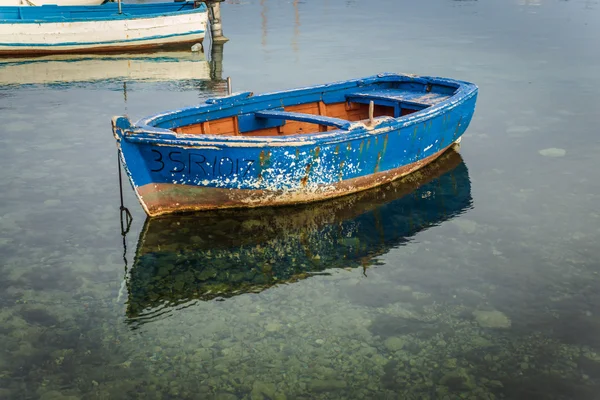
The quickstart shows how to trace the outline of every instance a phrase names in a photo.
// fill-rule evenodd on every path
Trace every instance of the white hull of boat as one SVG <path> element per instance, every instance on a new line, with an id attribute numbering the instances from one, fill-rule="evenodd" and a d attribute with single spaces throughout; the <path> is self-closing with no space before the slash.
<path id="1" fill-rule="evenodd" d="M 138 49 L 148 49 L 177 44 L 201 42 L 204 38 L 207 22 L 207 12 L 192 12 L 179 14 L 100 20 L 90 20 L 70 22 L 29 22 L 0 24 L 0 55 L 73 53 L 92 52 L 103 52 Z"/>

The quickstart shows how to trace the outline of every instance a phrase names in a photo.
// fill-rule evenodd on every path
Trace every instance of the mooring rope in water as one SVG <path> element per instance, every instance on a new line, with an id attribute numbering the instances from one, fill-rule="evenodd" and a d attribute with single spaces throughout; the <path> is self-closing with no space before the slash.
<path id="1" fill-rule="evenodd" d="M 124 205 L 123 188 L 122 179 L 122 175 L 120 159 L 121 155 L 121 150 L 117 148 L 117 157 L 118 169 L 119 183 L 120 205 L 120 219 L 121 233 L 123 240 L 124 253 L 123 255 L 125 263 L 125 268 L 127 271 L 126 246 L 126 236 L 130 229 L 133 218 L 130 212 Z"/>
<path id="2" fill-rule="evenodd" d="M 129 231 L 131 224 L 132 218 L 131 214 L 128 209 L 124 205 L 124 201 L 122 183 L 122 175 L 120 157 L 121 159 L 121 150 L 119 148 L 117 151 L 118 175 L 119 177 L 120 206 L 121 216 L 121 231 L 123 236 Z M 124 229 L 123 220 L 122 215 L 123 217 L 123 211 L 125 211 L 127 218 L 127 227 L 128 228 Z"/>
<path id="3" fill-rule="evenodd" d="M 121 160 L 121 151 L 118 147 L 117 152 L 118 173 L 119 179 L 120 208 L 120 223 L 123 246 L 123 255 L 125 275 L 126 277 L 128 270 L 127 253 L 127 249 L 126 236 L 129 231 L 130 230 L 133 218 L 129 210 L 124 206 L 123 187 L 122 181 Z M 125 288 L 126 280 L 125 278 L 121 285 L 117 299 L 119 301 L 122 297 Z"/>

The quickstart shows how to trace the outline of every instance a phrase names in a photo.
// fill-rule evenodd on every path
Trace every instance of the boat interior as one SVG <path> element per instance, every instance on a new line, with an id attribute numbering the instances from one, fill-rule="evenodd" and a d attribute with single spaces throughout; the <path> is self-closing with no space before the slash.
<path id="1" fill-rule="evenodd" d="M 372 119 L 383 116 L 398 118 L 430 107 L 449 98 L 457 91 L 458 87 L 446 85 L 404 81 L 361 87 L 356 87 L 351 90 L 318 93 L 318 101 L 289 101 L 286 106 L 286 92 L 282 93 L 282 102 L 283 106 L 211 120 L 207 117 L 203 118 L 201 113 L 197 119 L 201 121 L 173 128 L 176 133 L 197 135 L 206 134 L 214 135 L 275 136 L 323 132 L 349 128 L 352 123 L 360 121 L 369 124 Z"/>

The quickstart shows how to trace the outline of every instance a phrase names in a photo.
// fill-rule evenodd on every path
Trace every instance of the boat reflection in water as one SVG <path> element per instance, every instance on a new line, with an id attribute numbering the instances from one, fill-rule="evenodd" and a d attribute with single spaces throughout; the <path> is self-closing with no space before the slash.
<path id="1" fill-rule="evenodd" d="M 222 70 L 222 66 L 216 65 L 211 58 L 200 52 L 193 53 L 189 51 L 165 51 L 161 52 L 108 55 L 56 55 L 31 58 L 0 58 L 0 85 L 47 85 L 73 83 L 89 83 L 105 81 L 147 81 L 151 82 L 222 79 L 213 72 Z M 221 53 L 212 55 L 217 62 L 222 62 L 222 47 L 214 46 L 213 50 Z"/>
<path id="2" fill-rule="evenodd" d="M 471 208 L 472 202 L 468 171 L 459 154 L 452 149 L 438 160 L 414 174 L 385 186 L 329 201 L 294 207 L 206 212 L 193 215 L 175 215 L 147 219 L 139 239 L 134 262 L 126 281 L 128 291 L 127 316 L 130 322 L 137 325 L 155 317 L 178 305 L 195 300 L 217 300 L 247 293 L 257 293 L 277 284 L 295 282 L 334 268 L 365 268 L 372 264 L 375 257 L 407 242 L 416 233 L 449 219 Z"/>

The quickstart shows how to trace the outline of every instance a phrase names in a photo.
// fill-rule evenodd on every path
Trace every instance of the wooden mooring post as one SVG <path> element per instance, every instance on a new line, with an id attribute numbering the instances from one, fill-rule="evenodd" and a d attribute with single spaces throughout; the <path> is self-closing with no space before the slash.
<path id="1" fill-rule="evenodd" d="M 225 0 L 204 0 L 208 8 L 208 17 L 210 22 L 212 38 L 213 43 L 226 43 L 229 39 L 224 36 L 223 33 L 221 16 L 220 3 Z"/>

